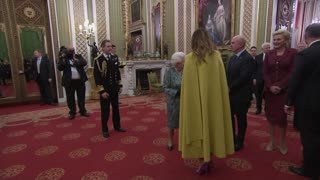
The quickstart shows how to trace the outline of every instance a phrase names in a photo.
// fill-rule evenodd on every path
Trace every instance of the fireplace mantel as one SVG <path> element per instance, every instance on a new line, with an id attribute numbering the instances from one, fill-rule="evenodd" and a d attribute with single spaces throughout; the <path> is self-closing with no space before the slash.
<path id="1" fill-rule="evenodd" d="M 161 69 L 161 73 L 160 75 L 161 79 L 161 83 L 163 83 L 163 79 L 166 68 L 170 65 L 170 61 L 166 60 L 136 60 L 132 61 L 127 61 L 125 62 L 126 66 L 124 68 L 124 77 L 122 81 L 123 85 L 122 94 L 126 94 L 130 96 L 134 96 L 134 91 L 136 88 L 136 70 L 141 70 L 146 69 L 144 70 L 155 69 Z"/>

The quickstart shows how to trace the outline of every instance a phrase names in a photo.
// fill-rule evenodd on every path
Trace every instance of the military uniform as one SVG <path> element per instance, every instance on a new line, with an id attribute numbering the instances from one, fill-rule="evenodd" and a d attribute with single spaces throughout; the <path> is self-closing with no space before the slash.
<path id="1" fill-rule="evenodd" d="M 107 123 L 109 118 L 110 108 L 110 102 L 112 106 L 112 116 L 114 129 L 117 130 L 121 129 L 120 123 L 119 102 L 119 92 L 120 86 L 121 76 L 119 68 L 119 60 L 117 55 L 109 54 L 101 54 L 95 59 L 94 66 L 94 76 L 95 82 L 100 91 L 100 99 L 101 112 L 102 130 L 104 135 L 108 133 L 108 128 Z M 105 91 L 110 95 L 106 99 L 101 96 Z"/>

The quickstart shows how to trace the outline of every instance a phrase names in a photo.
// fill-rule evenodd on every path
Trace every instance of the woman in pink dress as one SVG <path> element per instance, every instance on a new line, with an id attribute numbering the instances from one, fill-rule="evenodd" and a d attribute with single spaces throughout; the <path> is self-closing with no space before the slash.
<path id="1" fill-rule="evenodd" d="M 265 104 L 265 110 L 267 119 L 269 123 L 270 142 L 267 144 L 266 149 L 267 151 L 271 151 L 275 150 L 275 128 L 277 125 L 280 129 L 279 149 L 282 154 L 286 154 L 288 152 L 287 147 L 285 142 L 287 122 L 287 116 L 284 111 L 285 99 L 286 101 L 288 83 L 291 73 L 293 69 L 293 64 L 294 58 L 297 53 L 297 49 L 288 48 L 289 43 L 290 39 L 290 33 L 285 30 L 277 30 L 273 35 L 273 41 L 274 49 L 267 53 L 264 62 L 263 73 L 265 84 L 264 90 Z"/>

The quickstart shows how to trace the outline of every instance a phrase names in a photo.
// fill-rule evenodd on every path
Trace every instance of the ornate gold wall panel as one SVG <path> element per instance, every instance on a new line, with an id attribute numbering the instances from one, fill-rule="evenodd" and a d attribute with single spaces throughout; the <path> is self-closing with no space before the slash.
<path id="1" fill-rule="evenodd" d="M 86 40 L 84 36 L 79 34 L 79 25 L 82 25 L 84 22 L 85 21 L 84 12 L 83 0 L 73 0 L 73 5 L 74 21 L 74 25 L 76 40 L 76 49 L 77 53 L 81 54 L 85 59 L 88 59 L 87 50 L 87 44 Z"/>
<path id="2" fill-rule="evenodd" d="M 107 39 L 107 32 L 106 27 L 107 29 L 106 22 L 106 13 L 105 4 L 105 0 L 96 0 L 96 11 L 97 27 L 97 31 L 96 29 L 98 41 L 97 44 L 97 46 L 100 46 L 100 43 L 103 41 L 101 40 Z"/>
<path id="3" fill-rule="evenodd" d="M 43 25 L 47 19 L 45 17 L 47 12 L 44 10 L 48 9 L 46 7 L 46 1 L 40 0 L 15 0 L 15 13 L 17 21 L 18 24 L 22 24 L 39 25 Z"/>
<path id="4" fill-rule="evenodd" d="M 243 23 L 243 28 L 242 33 L 244 37 L 245 37 L 247 42 L 246 47 L 249 48 L 250 48 L 251 37 L 252 29 L 252 16 L 253 0 L 244 0 L 244 4 L 245 10 L 244 8 Z"/>
<path id="5" fill-rule="evenodd" d="M 194 18 L 194 15 L 191 14 L 193 6 L 192 8 L 192 2 L 191 0 L 187 0 L 186 10 L 187 14 L 185 15 L 187 15 L 186 19 L 187 17 L 186 28 L 186 48 L 187 46 L 186 53 L 192 52 L 191 51 L 191 44 L 192 34 L 191 30 L 192 24 L 191 26 L 192 20 L 191 22 L 192 18 L 192 15 Z"/>
<path id="6" fill-rule="evenodd" d="M 183 53 L 184 49 L 184 43 L 185 39 L 184 38 L 184 0 L 178 0 L 178 22 L 175 23 L 178 23 L 178 51 L 182 51 Z"/>

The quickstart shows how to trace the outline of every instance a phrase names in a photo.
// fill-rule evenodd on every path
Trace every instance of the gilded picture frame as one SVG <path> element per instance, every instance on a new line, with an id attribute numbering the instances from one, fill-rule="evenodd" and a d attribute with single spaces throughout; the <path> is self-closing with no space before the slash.
<path id="1" fill-rule="evenodd" d="M 132 26 L 136 26 L 139 25 L 143 23 L 143 18 L 142 14 L 143 10 L 143 1 L 141 0 L 130 0 L 130 6 L 129 10 L 130 24 L 131 28 Z"/>
<path id="2" fill-rule="evenodd" d="M 234 22 L 235 18 L 235 0 L 194 0 L 195 6 L 195 26 L 199 28 L 201 27 L 206 28 L 210 36 L 218 49 L 228 49 L 231 42 L 231 38 L 235 35 L 235 26 Z"/>

